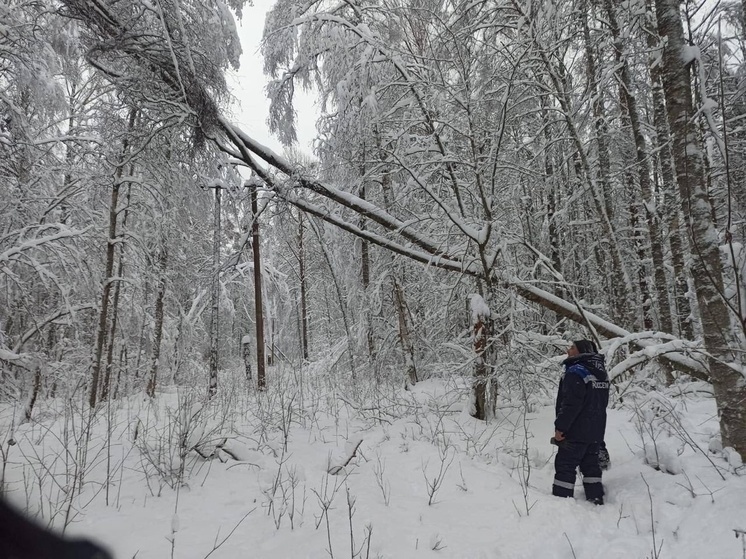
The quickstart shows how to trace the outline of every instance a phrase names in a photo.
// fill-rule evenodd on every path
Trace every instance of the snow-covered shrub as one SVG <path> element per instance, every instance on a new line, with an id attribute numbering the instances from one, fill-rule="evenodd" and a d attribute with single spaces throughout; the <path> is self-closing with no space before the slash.
<path id="1" fill-rule="evenodd" d="M 184 482 L 192 467 L 200 460 L 217 458 L 230 434 L 226 434 L 225 417 L 218 408 L 204 403 L 196 391 L 184 389 L 179 391 L 174 395 L 163 395 L 149 402 L 144 417 L 138 418 L 134 434 L 134 444 L 141 454 L 141 466 L 148 480 L 155 478 L 160 482 L 157 493 L 151 488 L 151 492 L 158 494 L 164 485 L 173 489 Z"/>
<path id="2" fill-rule="evenodd" d="M 686 441 L 682 439 L 683 420 L 679 408 L 680 404 L 674 400 L 656 391 L 652 391 L 639 399 L 635 399 L 632 405 L 635 427 L 641 442 L 644 462 L 657 470 L 672 474 L 678 474 L 682 472 L 682 466 L 680 457 L 683 453 Z"/>
<path id="3" fill-rule="evenodd" d="M 291 530 L 302 526 L 307 496 L 305 470 L 297 464 L 288 464 L 289 456 L 283 453 L 277 460 L 277 468 L 265 470 L 260 477 L 260 482 L 265 501 L 262 506 L 267 509 L 267 515 L 272 517 L 275 528 L 279 530 L 283 523 L 283 518 L 287 518 Z"/>

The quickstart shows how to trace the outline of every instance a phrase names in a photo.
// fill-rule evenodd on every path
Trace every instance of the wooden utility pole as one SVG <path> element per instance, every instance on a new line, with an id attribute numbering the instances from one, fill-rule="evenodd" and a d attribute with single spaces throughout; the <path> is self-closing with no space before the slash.
<path id="1" fill-rule="evenodd" d="M 261 273 L 261 265 L 259 239 L 258 204 L 258 183 L 252 182 L 247 185 L 251 190 L 252 232 L 252 241 L 254 272 L 255 306 L 256 338 L 257 370 L 257 388 L 263 391 L 266 387 L 265 364 L 264 324 L 263 323 L 263 307 Z"/>
<path id="2" fill-rule="evenodd" d="M 301 337 L 302 355 L 303 359 L 307 360 L 309 356 L 308 345 L 308 322 L 307 299 L 306 269 L 305 264 L 305 257 L 303 243 L 303 236 L 304 230 L 303 221 L 304 215 L 301 211 L 299 214 L 299 233 L 298 254 L 300 282 L 301 308 L 301 327 L 302 333 Z"/>

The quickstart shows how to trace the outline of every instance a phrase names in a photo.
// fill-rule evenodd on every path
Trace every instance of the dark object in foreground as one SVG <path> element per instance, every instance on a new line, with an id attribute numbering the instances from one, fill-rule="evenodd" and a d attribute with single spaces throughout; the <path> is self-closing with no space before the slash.
<path id="1" fill-rule="evenodd" d="M 42 528 L 18 512 L 0 498 L 0 559 L 112 559 L 110 554 L 88 540 L 68 540 Z"/>

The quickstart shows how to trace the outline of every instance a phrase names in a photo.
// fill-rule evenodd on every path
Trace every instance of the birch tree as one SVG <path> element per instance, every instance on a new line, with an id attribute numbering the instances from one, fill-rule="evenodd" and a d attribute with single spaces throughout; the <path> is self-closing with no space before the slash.
<path id="1" fill-rule="evenodd" d="M 693 51 L 685 41 L 682 19 L 677 0 L 655 0 L 658 33 L 666 40 L 662 55 L 662 74 L 669 126 L 673 137 L 672 148 L 676 171 L 676 176 L 693 251 L 693 275 L 703 328 L 704 343 L 709 353 L 709 371 L 718 406 L 723 444 L 734 448 L 743 455 L 746 451 L 746 384 L 739 366 L 740 360 L 735 352 L 742 348 L 739 338 L 733 331 L 730 311 L 724 298 L 723 276 L 717 232 L 714 224 L 712 206 L 706 190 L 702 150 L 693 120 L 695 113 L 689 69 L 695 60 Z"/>

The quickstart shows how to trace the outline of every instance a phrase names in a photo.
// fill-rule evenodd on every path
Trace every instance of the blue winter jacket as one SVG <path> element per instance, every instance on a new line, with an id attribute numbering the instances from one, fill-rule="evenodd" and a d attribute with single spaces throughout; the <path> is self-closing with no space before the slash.
<path id="1" fill-rule="evenodd" d="M 583 354 L 566 359 L 563 363 L 565 371 L 560 381 L 556 404 L 556 414 L 555 427 L 568 441 L 599 442 L 604 440 L 606 421 L 606 409 L 609 397 L 609 378 L 604 365 L 604 355 L 595 354 Z"/>

